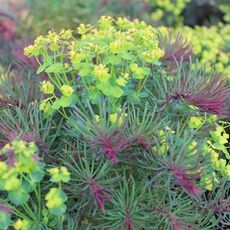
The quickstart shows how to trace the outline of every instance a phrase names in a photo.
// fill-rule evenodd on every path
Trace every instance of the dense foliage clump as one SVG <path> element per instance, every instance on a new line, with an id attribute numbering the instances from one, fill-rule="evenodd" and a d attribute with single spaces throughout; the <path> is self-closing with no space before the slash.
<path id="1" fill-rule="evenodd" d="M 0 91 L 1 120 L 0 129 L 0 229 L 127 229 L 214 229 L 223 228 L 229 224 L 229 189 L 230 171 L 228 143 L 228 128 L 230 87 L 225 77 L 209 68 L 207 71 L 197 60 L 192 47 L 180 33 L 176 37 L 163 28 L 158 29 L 136 19 L 132 21 L 121 17 L 115 19 L 109 16 L 102 16 L 95 25 L 81 24 L 74 30 L 50 31 L 47 35 L 40 36 L 31 44 L 24 49 L 24 54 L 18 50 L 14 52 L 18 59 L 7 76 L 3 73 L 1 78 Z"/>
<path id="2" fill-rule="evenodd" d="M 229 57 L 230 48 L 229 44 L 230 38 L 230 26 L 221 24 L 218 26 L 213 26 L 209 28 L 205 27 L 198 27 L 198 26 L 194 29 L 187 27 L 182 28 L 182 32 L 194 48 L 194 52 L 197 57 L 202 65 L 206 65 L 207 71 L 214 70 L 225 75 L 228 80 L 230 76 L 229 73 L 230 58 Z"/>

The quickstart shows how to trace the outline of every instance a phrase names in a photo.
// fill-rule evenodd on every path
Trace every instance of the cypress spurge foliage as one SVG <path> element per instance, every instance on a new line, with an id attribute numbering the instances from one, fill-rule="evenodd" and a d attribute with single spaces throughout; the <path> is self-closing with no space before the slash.
<path id="1" fill-rule="evenodd" d="M 229 137 L 227 133 L 229 112 L 229 86 L 221 75 L 200 69 L 192 56 L 192 48 L 180 34 L 174 41 L 169 35 L 138 20 L 130 21 L 124 18 L 104 17 L 100 18 L 95 27 L 81 24 L 75 31 L 63 30 L 59 33 L 51 31 L 47 36 L 39 36 L 34 43 L 25 48 L 25 54 L 38 62 L 32 67 L 38 66 L 36 74 L 21 73 L 20 77 L 27 75 L 20 87 L 8 78 L 4 78 L 0 85 L 1 99 L 9 100 L 1 105 L 0 143 L 2 149 L 0 153 L 1 200 L 0 209 L 0 228 L 5 229 L 9 226 L 16 229 L 121 229 L 129 230 L 150 229 L 218 229 L 228 225 L 229 213 L 230 209 L 228 199 L 230 174 L 228 142 Z"/>

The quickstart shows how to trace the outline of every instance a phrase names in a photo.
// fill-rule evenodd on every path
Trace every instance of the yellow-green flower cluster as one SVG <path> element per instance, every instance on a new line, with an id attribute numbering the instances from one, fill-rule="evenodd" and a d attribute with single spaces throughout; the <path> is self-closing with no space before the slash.
<path id="1" fill-rule="evenodd" d="M 33 45 L 30 45 L 24 49 L 24 51 L 25 55 L 30 57 L 34 56 L 36 57 L 46 52 L 46 46 L 48 46 L 51 51 L 58 51 L 61 46 L 65 43 L 65 40 L 67 40 L 71 38 L 72 36 L 72 31 L 70 30 L 63 30 L 58 34 L 54 32 L 50 31 L 46 37 L 42 36 L 37 37 Z"/>
<path id="2" fill-rule="evenodd" d="M 4 148 L 0 151 L 0 155 L 4 156 L 5 161 L 0 161 L 0 190 L 9 191 L 7 192 L 19 189 L 22 183 L 22 176 L 25 175 L 23 176 L 30 174 L 34 172 L 38 169 L 38 161 L 36 160 L 36 156 L 35 154 L 37 150 L 36 145 L 32 142 L 28 143 L 23 141 L 12 141 L 12 142 L 4 146 Z"/>
<path id="3" fill-rule="evenodd" d="M 229 135 L 225 131 L 224 127 L 217 125 L 215 131 L 210 131 L 210 135 L 208 140 L 204 145 L 200 146 L 196 140 L 191 141 L 186 147 L 187 156 L 185 157 L 188 159 L 196 159 L 203 156 L 205 159 L 203 163 L 200 166 L 197 172 L 201 174 L 200 187 L 207 190 L 213 190 L 214 186 L 219 183 L 219 178 L 223 177 L 230 181 L 230 165 L 228 161 L 230 157 L 228 150 L 225 146 L 226 143 L 228 143 Z M 160 143 L 157 147 L 155 146 L 152 147 L 153 153 L 163 157 L 167 155 L 170 151 L 170 147 L 168 141 L 168 137 L 172 135 L 176 135 L 174 131 L 170 128 L 166 126 L 165 130 L 160 130 L 158 134 L 159 139 Z M 204 123 L 202 117 L 191 117 L 188 122 L 189 127 L 193 129 L 201 128 Z M 209 122 L 216 119 L 215 117 L 205 119 Z M 178 144 L 180 142 L 180 138 L 177 137 Z"/>
<path id="4" fill-rule="evenodd" d="M 47 81 L 43 81 L 41 84 L 41 92 L 45 94 L 53 94 L 54 90 L 54 86 L 51 82 Z"/>
<path id="5" fill-rule="evenodd" d="M 210 131 L 210 137 L 203 149 L 204 153 L 202 153 L 208 157 L 209 157 L 209 162 L 210 160 L 208 171 L 212 173 L 205 173 L 202 176 L 201 184 L 204 188 L 208 190 L 212 190 L 214 187 L 214 185 L 218 183 L 218 175 L 224 177 L 228 180 L 230 180 L 230 166 L 227 162 L 230 158 L 229 153 L 226 147 L 225 146 L 226 143 L 228 143 L 229 136 L 225 131 L 223 127 L 218 125 L 215 131 Z"/>
<path id="6" fill-rule="evenodd" d="M 69 56 L 73 66 L 85 80 L 94 83 L 97 89 L 107 96 L 118 97 L 122 96 L 125 92 L 125 88 L 131 79 L 142 79 L 148 76 L 150 72 L 148 66 L 155 63 L 158 60 L 164 55 L 164 51 L 159 48 L 158 45 L 157 31 L 143 22 L 136 20 L 132 22 L 124 18 L 119 18 L 115 20 L 111 17 L 102 16 L 100 19 L 96 28 L 90 27 L 86 25 L 87 30 L 78 41 L 70 45 Z M 122 81 L 120 76 L 129 74 L 130 78 Z M 130 69 L 132 65 L 138 65 L 134 72 Z M 82 30 L 83 26 L 81 24 L 80 29 Z M 95 59 L 96 64 L 93 63 Z"/>
<path id="7" fill-rule="evenodd" d="M 65 183 L 69 182 L 70 178 L 70 174 L 67 169 L 66 167 L 62 166 L 60 167 L 55 167 L 48 170 L 49 173 L 51 177 L 50 181 L 54 183 L 58 183 L 59 185 L 59 187 L 58 188 L 54 187 L 51 188 L 45 197 L 47 207 L 51 213 L 57 216 L 60 216 L 64 214 L 66 210 L 67 207 L 66 207 L 65 203 L 67 200 L 68 199 L 66 194 L 62 191 L 61 187 L 61 183 L 63 182 Z"/>
<path id="8" fill-rule="evenodd" d="M 65 193 L 64 192 L 63 193 L 61 189 L 57 188 L 51 188 L 49 192 L 48 193 L 45 198 L 46 202 L 46 206 L 47 206 L 49 210 L 51 210 L 55 209 L 56 212 L 56 209 L 62 208 L 65 202 L 66 200 L 67 202 L 67 197 Z"/>
<path id="9" fill-rule="evenodd" d="M 53 95 L 49 97 L 42 100 L 39 106 L 39 109 L 43 111 L 46 115 L 50 115 L 52 114 L 54 110 L 59 109 L 60 107 L 64 108 L 70 106 L 73 101 L 74 103 L 75 98 L 74 89 L 70 86 L 65 84 L 60 87 L 60 92 L 61 90 L 62 95 L 60 98 L 55 95 L 54 92 L 54 85 L 48 81 L 43 81 L 41 84 L 41 91 L 45 94 L 51 94 Z"/>
<path id="10" fill-rule="evenodd" d="M 74 90 L 71 86 L 67 85 L 63 85 L 61 88 L 61 91 L 64 96 L 69 97 L 73 94 Z"/>
<path id="11" fill-rule="evenodd" d="M 157 22 L 162 21 L 166 24 L 170 26 L 177 24 L 181 24 L 184 18 L 180 17 L 181 13 L 186 6 L 186 4 L 190 2 L 192 0 L 148 0 L 149 3 L 152 8 L 151 19 Z"/>
<path id="12" fill-rule="evenodd" d="M 158 32 L 156 29 L 139 20 L 130 21 L 125 18 L 120 17 L 116 19 L 108 16 L 103 16 L 99 19 L 96 27 L 82 24 L 76 29 L 80 37 L 74 38 L 71 30 L 63 31 L 60 33 L 51 32 L 45 37 L 40 36 L 35 40 L 34 44 L 25 48 L 25 55 L 30 56 L 41 57 L 40 67 L 38 72 L 45 71 L 50 79 L 50 82 L 46 81 L 41 84 L 41 89 L 43 93 L 50 94 L 54 92 L 53 84 L 59 88 L 63 95 L 68 97 L 72 95 L 73 91 L 71 88 L 79 83 L 71 76 L 78 74 L 81 78 L 81 83 L 86 91 L 84 98 L 95 101 L 102 95 L 107 96 L 110 100 L 116 111 L 119 107 L 115 106 L 117 101 L 123 96 L 128 95 L 137 98 L 141 96 L 141 91 L 143 87 L 143 79 L 145 79 L 150 75 L 152 65 L 160 65 L 160 58 L 164 55 L 164 51 L 159 47 Z M 49 109 L 52 103 L 48 99 L 49 103 L 44 102 L 43 111 L 48 104 Z"/>
<path id="13" fill-rule="evenodd" d="M 196 56 L 199 60 L 199 65 L 206 65 L 207 71 L 216 70 L 216 71 L 224 74 L 229 80 L 230 76 L 230 61 L 229 50 L 228 45 L 230 41 L 230 25 L 223 25 L 221 24 L 217 26 L 207 27 L 200 27 L 198 26 L 194 28 L 184 27 L 178 31 L 182 32 L 191 44 L 194 50 Z"/>
<path id="14" fill-rule="evenodd" d="M 56 183 L 63 182 L 69 182 L 70 178 L 70 174 L 67 169 L 67 168 L 62 166 L 62 167 L 59 168 L 57 167 L 49 169 L 48 172 L 50 173 L 51 177 L 51 181 Z"/>
<path id="15" fill-rule="evenodd" d="M 98 78 L 98 80 L 102 82 L 106 82 L 108 81 L 110 77 L 109 70 L 105 65 L 101 64 L 97 65 L 95 65 L 94 68 L 93 73 L 96 78 Z"/>
<path id="16" fill-rule="evenodd" d="M 30 224 L 28 220 L 24 219 L 18 219 L 13 225 L 14 229 L 17 230 L 29 230 L 30 228 Z"/>
<path id="17" fill-rule="evenodd" d="M 152 147 L 152 150 L 156 153 L 160 155 L 168 154 L 167 153 L 167 152 L 169 149 L 169 147 L 167 143 L 167 133 L 174 134 L 175 134 L 175 131 L 170 128 L 171 127 L 166 126 L 165 129 L 166 130 L 159 130 L 158 135 L 160 141 L 160 145 L 158 149 L 156 146 Z"/>
<path id="18" fill-rule="evenodd" d="M 33 142 L 28 142 L 21 140 L 15 140 L 7 144 L 6 144 L 0 152 L 1 159 L 0 164 L 0 191 L 5 191 L 8 195 L 8 199 L 11 205 L 19 206 L 26 205 L 26 204 L 30 197 L 30 193 L 36 190 L 38 184 L 42 179 L 44 175 L 43 166 L 44 168 L 44 163 L 40 162 L 40 158 L 36 154 L 37 148 Z M 28 219 L 18 219 L 13 225 L 14 229 L 24 230 L 30 229 L 31 225 Z M 8 217 L 6 216 L 2 219 L 1 218 L 0 222 L 4 220 L 6 225 L 9 226 L 11 222 L 10 219 L 10 215 L 13 213 L 17 216 L 17 212 L 14 213 L 13 208 L 12 212 L 9 212 Z M 18 217 L 21 217 L 20 214 Z"/>
<path id="19" fill-rule="evenodd" d="M 215 182 L 216 183 L 218 183 L 218 179 L 217 181 L 215 172 L 210 173 L 212 174 L 208 173 L 203 173 L 201 176 L 200 184 L 202 188 L 207 189 L 205 190 L 211 191 L 213 190 Z"/>
<path id="20" fill-rule="evenodd" d="M 191 117 L 188 122 L 188 124 L 190 128 L 195 128 L 193 129 L 199 128 L 202 124 L 202 119 L 199 117 Z"/>

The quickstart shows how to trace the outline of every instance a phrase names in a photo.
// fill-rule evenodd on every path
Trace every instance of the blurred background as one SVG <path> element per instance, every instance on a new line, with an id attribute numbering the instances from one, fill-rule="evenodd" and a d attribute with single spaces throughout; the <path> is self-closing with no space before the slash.
<path id="1" fill-rule="evenodd" d="M 45 1 L 37 0 L 0 0 L 0 69 L 7 69 L 9 64 L 13 62 L 17 50 L 32 41 L 35 37 L 45 34 L 50 30 L 59 31 L 64 28 L 70 28 L 74 29 L 81 23 L 89 23 L 94 24 L 101 15 L 110 15 L 115 17 L 122 16 L 132 19 L 137 18 L 146 22 L 155 27 L 163 26 L 169 28 L 175 36 L 181 32 L 187 40 L 192 44 L 195 53 L 201 64 L 205 64 L 208 71 L 212 69 L 224 74 L 230 82 L 230 0 L 49 0 Z"/>

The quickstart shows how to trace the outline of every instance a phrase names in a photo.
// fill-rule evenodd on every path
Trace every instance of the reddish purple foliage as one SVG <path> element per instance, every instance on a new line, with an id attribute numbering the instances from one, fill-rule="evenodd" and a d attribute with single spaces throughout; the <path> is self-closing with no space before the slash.
<path id="1" fill-rule="evenodd" d="M 173 165 L 171 169 L 172 174 L 174 177 L 176 181 L 179 185 L 185 189 L 185 191 L 192 195 L 200 195 L 202 192 L 202 190 L 201 190 L 193 183 L 189 177 L 191 177 L 191 175 L 189 175 L 183 170 L 178 167 L 179 166 Z M 197 176 L 198 175 L 195 175 L 195 179 Z M 192 177 L 194 178 L 193 175 Z"/>
<path id="2" fill-rule="evenodd" d="M 98 205 L 101 210 L 104 210 L 104 204 L 106 200 L 111 200 L 112 197 L 106 192 L 106 188 L 102 186 L 98 185 L 95 179 L 92 179 L 89 184 L 90 184 L 90 186 L 91 192 L 92 192 L 95 199 Z"/>
<path id="3" fill-rule="evenodd" d="M 129 213 L 127 213 L 125 217 L 125 230 L 132 230 L 133 229 L 132 225 L 132 221 L 131 217 Z"/>
<path id="4" fill-rule="evenodd" d="M 0 20 L 0 37 L 4 39 L 4 40 L 9 42 L 14 40 L 18 38 L 18 36 L 16 34 L 16 24 L 14 20 L 6 15 L 4 12 L 0 12 L 0 16 L 2 15 L 6 17 L 2 20 Z"/>
<path id="5" fill-rule="evenodd" d="M 193 50 L 191 46 L 192 45 L 187 44 L 187 40 L 184 38 L 182 34 L 178 34 L 175 40 L 172 43 L 171 34 L 168 34 L 170 35 L 166 37 L 160 36 L 160 44 L 161 48 L 163 48 L 165 52 L 165 54 L 162 58 L 163 61 L 166 61 L 171 63 L 175 63 L 175 61 L 180 61 L 182 58 L 183 60 L 184 61 L 189 61 L 193 55 Z"/>
<path id="6" fill-rule="evenodd" d="M 105 134 L 107 133 L 102 134 L 98 142 L 98 144 L 102 146 L 102 151 L 110 160 L 112 164 L 114 164 L 118 163 L 118 160 L 116 155 L 120 152 L 126 149 L 136 143 L 142 147 L 142 148 L 147 149 L 151 146 L 149 144 L 146 140 L 145 137 L 141 136 L 135 136 L 127 137 L 123 136 L 120 132 L 114 132 L 114 134 L 113 135 Z"/>
<path id="7" fill-rule="evenodd" d="M 129 146 L 129 142 L 127 138 L 125 138 L 121 132 L 117 131 L 115 131 L 110 134 L 99 131 L 99 136 L 96 140 L 90 141 L 92 142 L 91 145 L 94 146 L 94 147 L 99 145 L 103 154 L 110 160 L 112 164 L 114 164 L 118 163 L 118 160 L 116 155 L 127 147 Z"/>
<path id="8" fill-rule="evenodd" d="M 24 47 L 28 46 L 29 44 L 29 42 L 23 42 L 25 43 L 21 43 L 14 47 L 12 51 L 12 55 L 14 56 L 15 60 L 21 64 L 26 65 L 31 68 L 35 73 L 39 66 L 39 64 L 35 57 L 31 57 L 31 58 L 24 55 Z M 40 73 L 40 77 L 44 80 L 48 80 L 48 78 L 44 71 Z"/>
<path id="9" fill-rule="evenodd" d="M 12 166 L 13 168 L 16 162 L 14 155 L 14 151 L 12 150 L 10 150 L 6 153 L 4 153 L 8 155 L 8 165 L 11 169 Z"/>
<path id="10" fill-rule="evenodd" d="M 150 145 L 147 140 L 144 136 L 137 136 L 133 138 L 138 144 L 139 145 L 144 149 L 146 150 L 150 148 Z"/>
<path id="11" fill-rule="evenodd" d="M 229 84 L 227 84 L 223 76 L 216 74 L 209 79 L 205 82 L 202 81 L 202 84 L 194 86 L 197 88 L 192 88 L 192 83 L 186 82 L 181 81 L 179 89 L 171 93 L 171 95 L 169 99 L 169 101 L 183 98 L 184 99 L 191 105 L 195 106 L 202 110 L 203 111 L 213 113 L 217 115 L 224 115 L 228 114 L 225 107 L 230 98 L 230 88 Z"/>
<path id="12" fill-rule="evenodd" d="M 227 85 L 224 78 L 220 78 L 217 74 L 216 77 L 212 78 L 210 82 L 205 86 L 200 88 L 200 90 L 195 94 L 192 97 L 189 101 L 194 105 L 198 107 L 203 109 L 208 112 L 212 112 L 218 115 L 222 115 L 226 113 L 224 107 L 226 102 L 228 102 L 230 98 L 229 89 L 229 85 Z"/>
<path id="13" fill-rule="evenodd" d="M 11 132 L 13 131 L 6 130 L 8 129 L 2 124 L 0 124 L 0 132 L 5 135 L 4 136 L 2 139 L 0 136 L 0 147 L 3 147 L 8 143 L 14 140 L 18 140 L 18 139 L 22 140 L 26 142 L 33 142 L 38 146 L 41 151 L 46 152 L 47 152 L 47 150 L 46 146 L 41 139 L 35 132 L 31 132 L 23 133 L 21 134 L 20 128 L 19 128 L 17 123 L 15 126 L 15 131 Z M 17 132 L 16 130 L 17 128 Z M 37 159 L 38 161 L 38 158 Z"/>
<path id="14" fill-rule="evenodd" d="M 182 99 L 180 98 L 190 100 L 192 97 L 192 95 L 187 93 L 177 92 L 175 92 L 171 97 L 171 99 L 177 100 L 178 99 Z"/>
<path id="15" fill-rule="evenodd" d="M 0 212 L 2 212 L 6 214 L 10 214 L 12 212 L 11 208 L 7 207 L 5 204 L 1 204 L 0 202 Z"/>
<path id="16" fill-rule="evenodd" d="M 24 47 L 28 46 L 28 44 L 26 43 L 22 44 L 19 44 L 13 48 L 12 52 L 13 56 L 24 64 L 26 64 L 34 68 L 35 69 L 37 69 L 39 65 L 37 61 L 34 57 L 30 58 L 24 55 Z"/>

